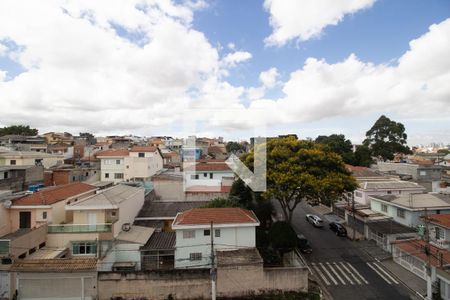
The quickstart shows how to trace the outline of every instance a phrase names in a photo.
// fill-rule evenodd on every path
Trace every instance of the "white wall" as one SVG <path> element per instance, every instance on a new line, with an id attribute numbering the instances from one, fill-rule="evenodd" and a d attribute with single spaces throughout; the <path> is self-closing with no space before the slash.
<path id="1" fill-rule="evenodd" d="M 115 182 L 115 183 L 124 181 L 126 179 L 115 179 L 115 173 L 120 173 L 124 174 L 125 172 L 124 158 L 102 158 L 101 161 L 101 176 L 100 180 L 103 181 L 108 181 Z M 107 173 L 109 174 L 109 178 L 106 178 L 105 175 Z M 116 163 L 116 161 L 119 161 L 119 164 Z"/>
<path id="2" fill-rule="evenodd" d="M 185 171 L 184 175 L 185 179 L 185 183 L 186 187 L 203 185 L 206 186 L 221 186 L 222 178 L 225 177 L 234 177 L 234 173 L 232 171 L 226 172 L 220 172 L 214 171 L 216 172 L 198 171 L 194 172 L 190 171 Z M 198 175 L 200 179 L 191 179 L 192 175 Z M 214 177 L 210 178 L 210 177 L 210 173 L 212 173 Z M 206 177 L 203 175 L 206 174 Z"/>
<path id="3" fill-rule="evenodd" d="M 210 263 L 211 247 L 211 236 L 204 236 L 204 230 L 210 228 L 206 226 L 201 229 L 195 229 L 195 238 L 187 239 L 183 239 L 183 231 L 188 230 L 189 229 L 176 229 L 176 236 L 175 265 L 176 268 L 196 267 L 207 267 L 206 265 Z M 214 249 L 237 249 L 245 247 L 255 247 L 256 245 L 255 226 L 237 227 L 225 227 L 215 226 L 214 229 L 220 229 L 220 237 L 214 237 Z M 189 261 L 190 253 L 195 253 L 197 252 L 202 253 L 202 260 L 198 261 Z"/>

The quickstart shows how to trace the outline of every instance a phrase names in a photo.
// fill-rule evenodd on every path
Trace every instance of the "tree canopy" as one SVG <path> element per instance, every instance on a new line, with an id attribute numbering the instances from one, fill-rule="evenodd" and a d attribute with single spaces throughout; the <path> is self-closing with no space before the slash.
<path id="1" fill-rule="evenodd" d="M 237 207 L 240 205 L 237 202 L 230 199 L 225 198 L 217 197 L 208 202 L 209 203 L 205 205 L 204 208 L 220 208 L 233 207 Z"/>
<path id="2" fill-rule="evenodd" d="M 267 141 L 267 189 L 263 196 L 267 199 L 274 199 L 279 202 L 287 222 L 291 222 L 293 212 L 299 203 L 304 199 L 313 202 L 318 202 L 328 204 L 336 200 L 341 197 L 342 193 L 352 191 L 356 188 L 356 182 L 347 169 L 341 157 L 322 145 L 309 141 L 300 141 L 294 138 L 275 138 Z M 253 152 L 250 153 L 244 157 L 244 163 L 251 168 L 253 160 Z"/>
<path id="3" fill-rule="evenodd" d="M 345 163 L 352 164 L 354 163 L 353 148 L 352 144 L 350 140 L 345 138 L 344 134 L 333 134 L 329 136 L 321 135 L 316 138 L 315 142 L 321 144 L 326 145 L 332 151 L 340 155 Z"/>
<path id="4" fill-rule="evenodd" d="M 359 166 L 370 167 L 370 166 L 373 162 L 372 155 L 371 151 L 369 147 L 365 145 L 358 145 L 356 148 L 354 155 L 353 165 Z"/>
<path id="5" fill-rule="evenodd" d="M 96 144 L 96 142 L 97 142 L 95 137 L 92 133 L 86 132 L 82 133 L 79 133 L 79 135 L 81 138 L 85 138 L 88 144 L 91 145 Z"/>
<path id="6" fill-rule="evenodd" d="M 404 125 L 401 123 L 393 121 L 383 115 L 375 122 L 375 123 L 370 130 L 366 132 L 366 138 L 363 144 L 371 149 L 373 155 L 380 157 L 384 160 L 392 160 L 395 153 L 401 153 L 408 154 L 412 152 L 407 145 L 407 136 Z"/>
<path id="7" fill-rule="evenodd" d="M 296 245 L 297 237 L 296 233 L 289 223 L 281 221 L 274 223 L 271 227 L 269 231 L 269 240 L 273 247 L 282 253 L 287 252 L 293 249 Z"/>
<path id="8" fill-rule="evenodd" d="M 237 142 L 231 141 L 226 144 L 226 149 L 228 153 L 231 153 L 241 151 L 245 151 L 245 147 L 241 144 Z"/>
<path id="9" fill-rule="evenodd" d="M 11 125 L 13 126 L 9 126 L 2 128 L 0 128 L 0 136 L 11 135 L 34 136 L 38 135 L 38 130 L 34 128 L 30 128 L 30 126 L 28 125 Z"/>

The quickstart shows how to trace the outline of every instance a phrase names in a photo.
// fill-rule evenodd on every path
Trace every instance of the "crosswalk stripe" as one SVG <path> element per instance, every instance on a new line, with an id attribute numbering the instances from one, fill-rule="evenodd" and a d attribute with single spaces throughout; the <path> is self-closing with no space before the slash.
<path id="1" fill-rule="evenodd" d="M 390 285 L 391 285 L 391 281 L 384 276 L 383 275 L 383 274 L 374 267 L 370 264 L 372 263 L 367 262 L 366 264 L 375 272 L 384 280 Z"/>
<path id="2" fill-rule="evenodd" d="M 358 276 L 361 280 L 367 284 L 369 284 L 369 282 L 354 268 L 351 264 L 347 262 L 347 264 Z"/>
<path id="3" fill-rule="evenodd" d="M 361 284 L 361 281 L 356 277 L 358 276 L 354 276 L 356 275 L 352 273 L 343 262 L 340 262 L 341 266 L 351 275 L 356 282 L 356 283 Z"/>
<path id="4" fill-rule="evenodd" d="M 329 262 L 327 262 L 327 264 L 329 268 L 336 276 L 343 285 L 346 285 L 346 283 L 341 277 L 341 275 L 340 277 L 338 273 L 337 273 Z"/>
<path id="5" fill-rule="evenodd" d="M 389 278 L 393 283 L 398 284 L 400 283 L 396 280 L 388 273 L 380 266 L 376 263 L 374 261 L 373 265 L 374 265 Z"/>
<path id="6" fill-rule="evenodd" d="M 348 282 L 353 285 L 354 283 L 350 278 L 340 267 L 335 261 L 333 264 L 338 271 L 340 271 L 341 274 L 346 278 Z"/>
<path id="7" fill-rule="evenodd" d="M 313 264 L 313 267 L 319 275 L 322 278 L 326 285 L 330 285 L 331 284 L 323 274 L 318 267 L 319 266 L 316 266 L 313 262 L 312 266 Z"/>
<path id="8" fill-rule="evenodd" d="M 319 263 L 319 264 L 324 271 L 328 276 L 334 283 L 336 285 L 338 285 L 338 282 L 336 280 L 325 267 L 322 263 Z"/>

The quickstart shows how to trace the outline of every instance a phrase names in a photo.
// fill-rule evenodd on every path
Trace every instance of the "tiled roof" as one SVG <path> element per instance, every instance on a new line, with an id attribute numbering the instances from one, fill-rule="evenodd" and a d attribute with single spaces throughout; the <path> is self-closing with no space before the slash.
<path id="1" fill-rule="evenodd" d="M 186 171 L 193 171 L 195 170 L 196 172 L 209 171 L 230 171 L 231 173 L 231 168 L 225 163 L 199 163 L 194 166 L 189 166 L 191 167 L 186 168 Z"/>
<path id="2" fill-rule="evenodd" d="M 61 273 L 70 272 L 96 271 L 97 267 L 97 262 L 96 258 L 62 258 L 58 259 L 46 259 L 24 260 L 16 260 L 12 266 L 11 270 L 19 272 L 57 272 Z"/>
<path id="3" fill-rule="evenodd" d="M 140 211 L 137 217 L 150 217 L 154 218 L 158 217 L 165 218 L 175 218 L 178 213 L 194 208 L 202 207 L 206 205 L 209 201 L 169 201 L 151 201 L 149 202 L 145 202 Z"/>
<path id="4" fill-rule="evenodd" d="M 424 194 L 416 193 L 411 194 L 393 195 L 383 195 L 381 196 L 377 195 L 373 195 L 369 197 L 392 203 L 396 205 L 411 209 L 416 209 L 421 210 L 427 208 L 431 209 L 434 208 L 446 208 L 446 209 L 450 207 L 450 197 L 444 197 L 446 196 L 434 193 L 422 193 Z"/>
<path id="5" fill-rule="evenodd" d="M 15 200 L 13 201 L 13 205 L 17 206 L 22 205 L 50 205 L 68 198 L 79 195 L 97 188 L 93 186 L 88 184 L 78 182 L 74 182 L 69 184 L 53 187 L 46 188 L 34 193 Z"/>
<path id="6" fill-rule="evenodd" d="M 390 180 L 386 181 L 365 181 L 359 182 L 359 184 L 360 188 L 365 189 L 373 189 L 377 190 L 382 189 L 406 189 L 425 190 L 425 188 L 418 184 L 413 182 L 408 181 L 394 180 Z"/>
<path id="7" fill-rule="evenodd" d="M 375 222 L 371 222 L 367 223 L 369 228 L 373 231 L 383 234 L 397 234 L 412 233 L 416 232 L 416 229 L 409 227 L 406 226 L 393 221 L 388 220 L 390 221 L 381 220 L 383 221 Z"/>
<path id="8" fill-rule="evenodd" d="M 240 208 L 196 208 L 184 212 L 177 215 L 173 223 L 175 225 L 200 225 L 209 224 L 212 222 L 215 224 L 229 224 L 252 223 L 256 224 L 260 222 L 252 211 L 247 210 Z"/>
<path id="9" fill-rule="evenodd" d="M 425 262 L 429 260 L 431 265 L 438 267 L 450 264 L 450 251 L 436 247 L 437 246 L 430 245 L 430 255 L 428 256 L 425 252 L 426 242 L 422 240 L 406 240 L 402 241 L 396 241 L 392 242 L 393 246 L 394 246 L 411 255 Z"/>
<path id="10" fill-rule="evenodd" d="M 174 249 L 175 247 L 176 237 L 176 233 L 174 232 L 154 232 L 153 234 L 145 245 L 142 249 L 147 250 L 167 250 Z"/>
<path id="11" fill-rule="evenodd" d="M 433 215 L 429 215 L 428 218 L 430 222 L 447 228 L 450 228 L 450 214 L 431 214 Z"/>
<path id="12" fill-rule="evenodd" d="M 97 154 L 97 157 L 117 157 L 128 156 L 129 154 L 129 150 L 125 149 L 110 149 L 108 150 L 102 151 Z"/>
<path id="13" fill-rule="evenodd" d="M 157 147 L 149 146 L 135 146 L 131 148 L 130 152 L 153 152 L 157 151 Z"/>
<path id="14" fill-rule="evenodd" d="M 231 189 L 231 186 L 212 186 L 199 185 L 195 186 L 191 186 L 187 188 L 186 188 L 185 192 L 190 193 L 229 193 Z"/>
<path id="15" fill-rule="evenodd" d="M 225 148 L 224 147 L 212 146 L 208 148 L 208 153 L 221 153 L 225 154 L 227 153 Z"/>
<path id="16" fill-rule="evenodd" d="M 351 171 L 353 176 L 356 177 L 383 177 L 380 174 L 366 167 L 349 165 L 350 164 L 346 164 L 346 168 L 350 171 Z"/>

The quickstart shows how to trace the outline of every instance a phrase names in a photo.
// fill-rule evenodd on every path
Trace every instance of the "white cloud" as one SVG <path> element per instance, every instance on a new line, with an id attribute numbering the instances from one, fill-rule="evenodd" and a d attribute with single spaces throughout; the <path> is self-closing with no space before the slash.
<path id="1" fill-rule="evenodd" d="M 410 49 L 394 64 L 375 64 L 361 61 L 356 55 L 352 54 L 343 61 L 333 64 L 314 58 L 308 58 L 302 68 L 291 73 L 289 80 L 284 84 L 283 89 L 285 96 L 277 100 L 259 100 L 251 102 L 250 111 L 253 106 L 260 108 L 264 107 L 272 111 L 283 112 L 285 117 L 284 122 L 311 121 L 329 117 L 358 115 L 370 112 L 395 112 L 404 117 L 413 117 L 420 116 L 429 118 L 442 117 L 449 119 L 450 113 L 450 56 L 446 54 L 450 53 L 450 18 L 441 23 L 430 26 L 429 32 L 410 42 Z"/>
<path id="2" fill-rule="evenodd" d="M 235 52 L 227 54 L 223 59 L 223 62 L 225 66 L 232 67 L 236 66 L 236 64 L 246 61 L 252 58 L 252 54 L 248 52 L 244 51 L 235 51 Z"/>
<path id="3" fill-rule="evenodd" d="M 279 75 L 277 68 L 275 68 L 273 67 L 266 71 L 260 73 L 259 78 L 265 88 L 270 88 L 274 87 L 277 81 L 277 79 Z"/>
<path id="4" fill-rule="evenodd" d="M 234 43 L 231 42 L 227 44 L 227 47 L 232 50 L 234 50 L 236 47 Z"/>
<path id="5" fill-rule="evenodd" d="M 343 20 L 344 16 L 372 6 L 376 0 L 316 0 L 312 1 L 308 0 L 265 0 L 264 7 L 270 14 L 270 23 L 273 29 L 272 34 L 264 40 L 267 45 L 272 45 L 281 46 L 291 40 L 298 39 L 304 41 L 319 36 L 324 28 L 330 25 L 336 25 Z"/>
<path id="6" fill-rule="evenodd" d="M 7 50 L 8 50 L 8 47 L 1 43 L 0 44 L 0 56 L 5 55 Z"/>

